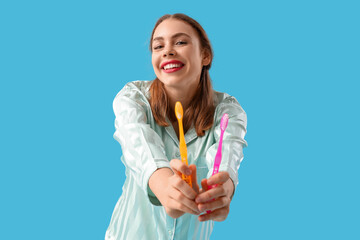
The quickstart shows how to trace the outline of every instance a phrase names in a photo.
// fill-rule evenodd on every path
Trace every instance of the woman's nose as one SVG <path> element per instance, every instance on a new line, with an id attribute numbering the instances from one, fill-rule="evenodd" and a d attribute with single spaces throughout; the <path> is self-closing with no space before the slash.
<path id="1" fill-rule="evenodd" d="M 164 49 L 163 57 L 171 56 L 175 56 L 176 52 L 172 49 Z"/>

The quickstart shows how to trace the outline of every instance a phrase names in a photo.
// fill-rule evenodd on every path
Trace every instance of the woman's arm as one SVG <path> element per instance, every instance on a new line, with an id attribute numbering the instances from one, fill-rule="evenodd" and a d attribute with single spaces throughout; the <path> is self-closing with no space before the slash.
<path id="1" fill-rule="evenodd" d="M 196 178 L 196 169 L 195 165 L 188 166 L 177 159 L 173 159 L 170 163 L 172 170 L 166 168 L 162 168 L 155 171 L 152 175 L 149 180 L 149 186 L 152 191 L 157 197 L 161 203 L 164 207 L 168 215 L 174 218 L 177 218 L 181 216 L 185 213 L 189 213 L 197 215 L 201 214 L 195 201 L 195 197 L 197 196 L 199 189 Z M 182 173 L 186 175 L 191 176 L 193 185 L 192 189 L 181 177 Z"/>
<path id="2" fill-rule="evenodd" d="M 151 110 L 146 98 L 136 87 L 133 83 L 129 83 L 116 97 L 113 104 L 114 112 L 116 117 L 115 122 L 116 131 L 114 137 L 121 144 L 123 155 L 122 159 L 127 169 L 136 182 L 148 196 L 151 203 L 155 205 L 163 205 L 170 216 L 176 218 L 186 213 L 200 214 L 194 199 L 199 190 L 196 179 L 196 170 L 195 166 L 188 167 L 179 160 L 172 160 L 170 163 L 165 153 L 163 140 L 160 137 L 151 127 L 149 123 L 153 119 L 147 119 L 151 114 Z M 188 186 L 181 178 L 181 173 L 186 174 L 186 171 L 192 169 L 192 177 L 195 184 L 193 189 Z"/>
<path id="3" fill-rule="evenodd" d="M 139 90 L 135 84 L 129 83 L 118 93 L 113 102 L 113 109 L 116 117 L 115 120 L 115 126 L 116 130 L 113 137 L 120 143 L 123 155 L 122 160 L 128 172 L 128 177 L 133 177 L 136 183 L 148 196 L 150 201 L 157 206 L 161 204 L 148 186 L 148 182 L 151 175 L 159 168 L 166 168 L 171 169 L 169 162 L 165 153 L 164 143 L 158 134 L 150 127 L 148 116 L 150 116 L 150 107 L 145 96 Z"/>
<path id="4" fill-rule="evenodd" d="M 221 116 L 225 113 L 229 113 L 229 120 L 227 128 L 224 134 L 222 153 L 222 160 L 220 166 L 219 173 L 201 181 L 202 189 L 196 199 L 200 211 L 212 211 L 203 215 L 199 216 L 199 220 L 202 221 L 210 220 L 221 221 L 225 220 L 229 214 L 230 204 L 235 188 L 238 183 L 238 170 L 243 157 L 243 147 L 247 145 L 246 141 L 244 139 L 246 131 L 247 119 L 244 111 L 234 97 L 227 97 L 220 103 L 216 109 L 216 118 L 214 136 L 217 143 L 209 148 L 206 155 L 210 170 L 208 177 L 212 172 L 213 164 L 218 145 L 220 133 L 220 129 L 219 125 Z M 209 185 L 214 185 L 217 184 L 218 186 L 207 191 Z"/>

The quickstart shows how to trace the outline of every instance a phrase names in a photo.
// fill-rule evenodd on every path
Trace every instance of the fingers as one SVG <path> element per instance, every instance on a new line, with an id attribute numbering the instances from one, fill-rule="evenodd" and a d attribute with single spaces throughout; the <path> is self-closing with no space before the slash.
<path id="1" fill-rule="evenodd" d="M 187 198 L 180 192 L 178 191 L 173 191 L 169 196 L 171 199 L 168 205 L 171 208 L 179 210 L 184 212 L 193 214 L 198 215 L 200 214 L 200 212 L 197 205 L 194 201 Z"/>
<path id="2" fill-rule="evenodd" d="M 198 208 L 200 212 L 208 211 L 212 211 L 218 209 L 228 206 L 229 206 L 231 201 L 229 197 L 225 196 L 218 198 L 214 200 L 208 202 L 200 203 L 198 204 Z"/>
<path id="3" fill-rule="evenodd" d="M 227 217 L 229 213 L 230 209 L 229 206 L 223 208 L 217 209 L 207 214 L 200 215 L 198 218 L 198 220 L 202 222 L 205 221 L 211 220 L 218 221 L 224 221 Z"/>
<path id="4" fill-rule="evenodd" d="M 168 194 L 172 201 L 169 203 L 169 207 L 173 209 L 177 209 L 189 213 L 199 215 L 200 213 L 197 205 L 194 200 L 199 191 L 199 187 L 197 183 L 196 170 L 196 166 L 194 165 L 187 166 L 186 164 L 177 159 L 170 160 L 170 165 L 175 174 L 169 180 L 169 182 L 172 187 L 171 192 Z M 192 183 L 192 189 L 181 177 L 182 174 L 184 174 L 191 177 Z"/>
<path id="5" fill-rule="evenodd" d="M 173 188 L 180 192 L 187 198 L 193 200 L 195 199 L 197 193 L 179 176 L 175 175 L 169 179 L 169 182 Z"/>
<path id="6" fill-rule="evenodd" d="M 230 177 L 228 172 L 220 172 L 212 176 L 207 180 L 207 184 L 209 185 L 224 184 Z"/>
<path id="7" fill-rule="evenodd" d="M 204 191 L 208 190 L 208 188 L 207 179 L 202 179 L 201 184 L 203 192 Z"/>
<path id="8" fill-rule="evenodd" d="M 169 196 L 172 200 L 169 204 L 172 204 L 168 207 L 180 210 L 184 212 L 185 212 L 198 215 L 200 212 L 197 205 L 194 200 L 196 196 L 197 193 L 183 180 L 179 176 L 175 175 L 173 175 L 170 179 L 169 177 L 169 182 L 171 187 L 168 192 Z M 196 169 L 195 172 L 196 174 Z"/>
<path id="9" fill-rule="evenodd" d="M 193 191 L 190 191 L 188 187 L 185 187 L 185 184 L 179 182 L 175 182 L 174 185 L 180 191 L 184 193 L 188 198 L 192 199 L 196 198 L 194 194 L 197 194 L 199 191 L 199 187 L 197 183 L 196 170 L 196 165 L 193 164 L 189 166 L 177 159 L 174 159 L 170 161 L 170 165 L 174 172 L 180 177 L 184 174 L 188 176 L 190 176 L 192 184 Z"/>
<path id="10" fill-rule="evenodd" d="M 229 213 L 231 199 L 229 194 L 227 194 L 229 186 L 228 186 L 231 181 L 228 172 L 221 172 L 216 174 L 208 179 L 204 179 L 201 181 L 202 189 L 199 194 L 194 201 L 198 204 L 199 211 L 207 213 L 199 216 L 199 221 L 206 221 L 210 220 L 219 221 L 224 221 L 227 217 Z"/>
<path id="11" fill-rule="evenodd" d="M 189 176 L 192 173 L 190 168 L 184 163 L 181 160 L 177 159 L 173 159 L 170 161 L 170 165 L 174 172 L 175 172 L 179 175 L 184 174 Z"/>
<path id="12" fill-rule="evenodd" d="M 189 166 L 190 169 L 192 173 L 191 174 L 192 187 L 195 192 L 198 193 L 199 193 L 199 187 L 197 183 L 197 178 L 196 165 L 193 164 Z"/>
<path id="13" fill-rule="evenodd" d="M 201 203 L 205 203 L 212 200 L 217 198 L 226 196 L 226 192 L 225 188 L 221 185 L 218 186 L 207 191 L 205 191 L 201 193 L 196 197 L 195 202 L 199 204 Z"/>

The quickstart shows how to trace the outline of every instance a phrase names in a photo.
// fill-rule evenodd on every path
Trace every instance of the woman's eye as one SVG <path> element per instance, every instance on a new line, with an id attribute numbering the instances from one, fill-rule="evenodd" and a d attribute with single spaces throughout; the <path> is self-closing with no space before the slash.
<path id="1" fill-rule="evenodd" d="M 162 47 L 162 45 L 157 45 L 159 46 L 155 46 L 154 49 L 155 50 L 163 48 Z"/>
<path id="2" fill-rule="evenodd" d="M 177 43 L 176 41 L 176 45 L 183 45 L 187 43 L 188 42 L 182 41 L 178 41 Z"/>

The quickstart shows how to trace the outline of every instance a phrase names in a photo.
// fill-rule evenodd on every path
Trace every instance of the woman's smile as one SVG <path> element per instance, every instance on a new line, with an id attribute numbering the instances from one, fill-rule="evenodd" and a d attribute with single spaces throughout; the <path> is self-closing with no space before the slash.
<path id="1" fill-rule="evenodd" d="M 181 70 L 184 66 L 184 65 L 181 61 L 175 60 L 170 60 L 172 61 L 167 61 L 161 64 L 161 69 L 166 73 L 172 73 Z"/>

